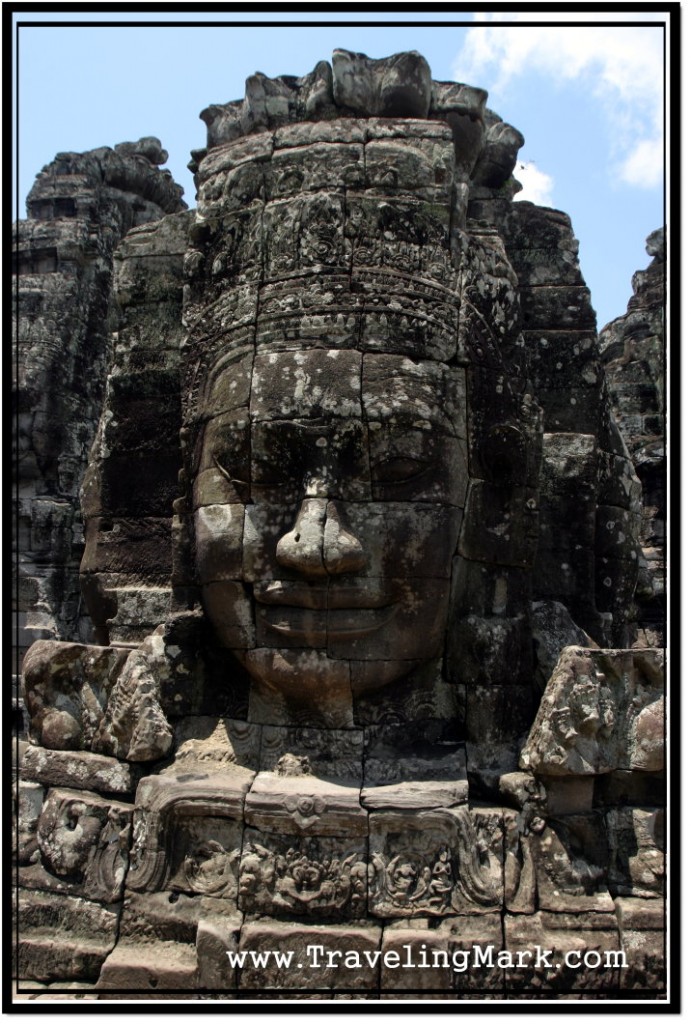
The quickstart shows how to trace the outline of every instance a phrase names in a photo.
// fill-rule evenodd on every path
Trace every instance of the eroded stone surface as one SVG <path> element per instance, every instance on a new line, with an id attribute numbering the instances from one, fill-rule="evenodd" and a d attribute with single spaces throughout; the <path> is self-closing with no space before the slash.
<path id="1" fill-rule="evenodd" d="M 543 912 L 531 916 L 507 915 L 505 922 L 505 947 L 515 954 L 521 950 L 534 950 L 538 947 L 548 952 L 548 962 L 539 963 L 536 956 L 524 959 L 522 964 L 515 955 L 505 974 L 507 996 L 530 989 L 554 992 L 584 993 L 613 992 L 617 990 L 620 982 L 620 964 L 615 955 L 619 949 L 619 938 L 614 914 L 605 913 L 585 914 L 551 914 Z M 593 953 L 591 958 L 586 957 L 588 952 Z"/>
<path id="2" fill-rule="evenodd" d="M 18 944 L 18 976 L 37 980 L 70 979 L 96 980 L 104 960 L 115 945 L 120 907 L 105 908 L 92 901 L 74 896 L 28 890 L 22 890 L 19 895 L 18 910 L 21 926 Z M 56 935 L 62 936 L 61 941 L 56 942 Z"/>
<path id="3" fill-rule="evenodd" d="M 536 649 L 539 677 L 543 688 L 546 686 L 556 666 L 563 648 L 567 646 L 592 647 L 598 646 L 573 621 L 564 605 L 557 602 L 543 602 L 534 602 L 532 610 L 533 633 Z"/>
<path id="4" fill-rule="evenodd" d="M 546 775 L 589 775 L 621 769 L 659 770 L 664 764 L 664 734 L 662 724 L 663 674 L 664 660 L 662 652 L 654 649 L 637 651 L 595 651 L 570 646 L 564 650 L 544 695 L 540 711 L 521 756 L 521 766 Z"/>
<path id="5" fill-rule="evenodd" d="M 155 989 L 198 990 L 199 984 L 196 948 L 191 945 L 186 946 L 179 942 L 166 942 L 150 943 L 143 946 L 137 942 L 131 942 L 120 941 L 103 965 L 98 982 L 98 989 L 123 989 L 131 991 L 151 991 Z"/>
<path id="6" fill-rule="evenodd" d="M 107 647 L 100 647 L 44 641 L 35 645 L 25 660 L 24 680 L 32 734 L 44 747 L 59 750 L 88 750 L 137 762 L 155 760 L 166 754 L 172 742 L 172 732 L 159 703 L 160 679 L 155 669 L 160 639 L 154 635 L 133 651 Z"/>
<path id="7" fill-rule="evenodd" d="M 607 887 L 607 842 L 604 824 L 600 815 L 592 814 L 572 814 L 559 818 L 550 818 L 545 828 L 531 837 L 532 857 L 536 876 L 538 905 L 545 910 L 571 912 L 605 912 L 614 910 L 614 905 Z"/>
<path id="8" fill-rule="evenodd" d="M 378 988 L 379 976 L 378 952 L 381 939 L 381 928 L 373 925 L 302 925 L 298 933 L 293 924 L 275 921 L 250 923 L 244 925 L 240 935 L 239 950 L 292 952 L 298 963 L 310 964 L 307 973 L 310 988 L 321 990 L 369 990 Z M 305 986 L 305 975 L 297 972 L 289 966 L 261 968 L 248 962 L 239 972 L 239 990 L 249 991 L 269 988 L 295 990 Z M 336 954 L 329 962 L 327 951 Z"/>
<path id="9" fill-rule="evenodd" d="M 118 795 L 133 794 L 139 779 L 138 767 L 112 757 L 81 751 L 50 750 L 42 746 L 33 746 L 26 744 L 20 763 L 20 774 L 22 778 L 34 780 L 50 786 L 64 786 Z"/>
<path id="10" fill-rule="evenodd" d="M 37 828 L 45 792 L 44 787 L 36 783 L 20 780 L 17 785 L 15 819 L 14 823 L 15 827 L 17 858 L 19 865 L 25 864 L 36 863 L 39 857 L 37 838 Z"/>
<path id="11" fill-rule="evenodd" d="M 196 948 L 200 987 L 215 990 L 234 990 L 237 986 L 237 968 L 229 962 L 228 952 L 237 951 L 239 936 L 242 920 L 240 916 L 216 915 L 201 918 L 197 929 Z"/>
<path id="12" fill-rule="evenodd" d="M 48 792 L 36 825 L 36 839 L 40 858 L 32 857 L 31 863 L 19 870 L 19 884 L 31 888 L 60 891 L 111 904 L 121 898 L 128 867 L 133 807 L 121 802 L 106 799 L 84 791 L 55 788 Z"/>
<path id="13" fill-rule="evenodd" d="M 607 824 L 612 860 L 609 874 L 612 891 L 625 896 L 639 896 L 650 897 L 663 893 L 665 873 L 665 809 L 619 808 L 607 812 Z"/>
<path id="14" fill-rule="evenodd" d="M 262 734 L 260 729 L 243 721 L 205 716 L 191 716 L 182 719 L 177 723 L 175 735 L 175 755 L 173 764 L 163 769 L 164 774 L 177 775 L 189 771 L 218 773 L 226 770 L 234 775 L 236 767 L 250 770 L 259 767 L 260 749 Z"/>

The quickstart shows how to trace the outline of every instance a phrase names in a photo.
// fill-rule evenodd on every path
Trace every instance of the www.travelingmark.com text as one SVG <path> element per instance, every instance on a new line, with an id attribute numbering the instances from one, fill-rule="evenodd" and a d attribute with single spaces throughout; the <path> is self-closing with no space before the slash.
<path id="1" fill-rule="evenodd" d="M 293 950 L 226 950 L 230 967 L 262 969 L 274 968 L 285 969 L 350 969 L 375 968 L 380 964 L 389 969 L 448 969 L 456 973 L 464 973 L 472 969 L 548 969 L 573 968 L 607 969 L 628 966 L 625 952 L 621 950 L 580 949 L 560 951 L 536 945 L 529 949 L 519 950 L 500 949 L 493 945 L 482 946 L 473 944 L 469 949 L 457 949 L 450 952 L 444 949 L 429 948 L 423 943 L 416 947 L 404 943 L 399 949 L 347 950 L 328 949 L 321 944 L 308 944 L 303 954 L 298 954 Z"/>

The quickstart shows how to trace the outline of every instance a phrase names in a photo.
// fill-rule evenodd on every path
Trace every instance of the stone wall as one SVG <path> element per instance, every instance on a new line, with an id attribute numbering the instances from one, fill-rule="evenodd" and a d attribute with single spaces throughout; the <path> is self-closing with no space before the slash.
<path id="1" fill-rule="evenodd" d="M 16 224 L 13 251 L 16 262 L 13 338 L 17 371 L 15 380 L 18 517 L 15 556 L 18 566 L 18 635 L 15 642 L 18 664 L 30 644 L 38 638 L 90 638 L 92 628 L 80 599 L 78 573 L 83 550 L 83 531 L 78 496 L 100 412 L 112 355 L 112 332 L 116 324 L 111 295 L 114 250 L 122 238 L 132 228 L 184 208 L 181 189 L 157 166 L 168 158 L 155 138 L 79 154 L 62 153 L 40 172 L 27 200 L 28 219 Z"/>
<path id="2" fill-rule="evenodd" d="M 500 232 L 517 279 L 523 311 L 523 334 L 527 372 L 543 412 L 544 426 L 540 488 L 540 525 L 533 583 L 535 601 L 559 602 L 568 608 L 572 618 L 600 644 L 627 646 L 635 636 L 633 593 L 636 582 L 639 546 L 640 485 L 611 406 L 598 346 L 595 316 L 578 261 L 578 243 L 567 214 L 521 201 L 517 183 L 513 180 L 498 191 L 476 186 L 470 193 L 469 222 L 490 223 Z"/>
<path id="3" fill-rule="evenodd" d="M 632 280 L 633 292 L 626 313 L 605 326 L 598 337 L 599 348 L 614 406 L 614 414 L 642 485 L 640 541 L 642 549 L 636 595 L 640 640 L 643 645 L 665 646 L 666 583 L 665 524 L 666 520 L 665 373 L 666 327 L 666 253 L 664 228 L 650 234 L 645 247 L 652 259 L 648 268 L 636 272 Z"/>
<path id="4" fill-rule="evenodd" d="M 179 437 L 181 422 L 179 347 L 183 338 L 182 309 L 183 260 L 191 214 L 180 213 L 131 229 L 115 253 L 113 291 L 115 309 L 112 360 L 103 399 L 103 412 L 80 495 L 86 542 L 81 568 L 81 590 L 99 643 L 134 643 L 140 641 L 170 614 L 172 552 L 171 533 L 173 503 L 178 495 Z"/>

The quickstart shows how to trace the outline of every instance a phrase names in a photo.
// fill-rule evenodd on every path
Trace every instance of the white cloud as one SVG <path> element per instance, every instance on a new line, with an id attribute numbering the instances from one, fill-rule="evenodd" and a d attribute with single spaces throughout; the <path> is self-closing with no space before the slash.
<path id="1" fill-rule="evenodd" d="M 621 179 L 629 184 L 645 187 L 651 187 L 658 184 L 660 177 L 660 161 L 658 140 L 652 139 L 639 141 L 620 167 Z"/>
<path id="2" fill-rule="evenodd" d="M 552 190 L 554 186 L 554 180 L 550 175 L 539 170 L 533 162 L 523 162 L 519 161 L 513 174 L 524 188 L 514 197 L 518 200 L 527 200 L 541 206 L 553 206 Z"/>
<path id="3" fill-rule="evenodd" d="M 490 24 L 495 20 L 519 20 L 519 16 L 503 14 L 476 15 L 476 21 L 488 24 L 467 29 L 464 45 L 455 62 L 454 75 L 458 80 L 489 86 L 490 94 L 501 98 L 513 79 L 528 72 L 538 72 L 558 83 L 578 83 L 587 98 L 598 101 L 612 137 L 612 156 L 616 176 L 631 185 L 650 187 L 661 181 L 663 169 L 663 33 L 661 27 L 642 24 L 615 26 L 582 25 L 547 26 L 523 24 L 519 27 Z M 592 21 L 592 14 L 549 11 L 549 21 Z M 522 14 L 519 21 L 527 23 L 546 14 Z M 617 14 L 607 12 L 607 19 L 618 20 Z M 624 11 L 618 18 L 632 17 Z"/>

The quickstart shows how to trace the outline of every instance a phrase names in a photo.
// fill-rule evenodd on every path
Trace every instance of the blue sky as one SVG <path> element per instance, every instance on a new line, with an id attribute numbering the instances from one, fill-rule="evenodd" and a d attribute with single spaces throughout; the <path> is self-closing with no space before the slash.
<path id="1" fill-rule="evenodd" d="M 125 12 L 79 5 L 78 10 L 16 13 L 18 22 L 50 22 L 47 27 L 26 25 L 19 30 L 19 213 L 25 215 L 24 201 L 37 172 L 60 151 L 80 151 L 151 135 L 159 137 L 171 156 L 167 166 L 184 189 L 187 203 L 194 206 L 194 188 L 187 165 L 190 150 L 205 145 L 205 127 L 197 115 L 206 105 L 242 98 L 245 78 L 254 72 L 303 75 L 339 46 L 379 57 L 414 48 L 426 57 L 436 79 L 465 81 L 489 90 L 489 106 L 522 132 L 526 140 L 515 174 L 526 186 L 522 196 L 566 211 L 572 218 L 585 278 L 592 291 L 599 327 L 626 311 L 634 271 L 648 265 L 644 238 L 664 222 L 663 71 L 663 12 L 571 13 L 562 4 L 535 14 L 458 11 L 456 4 L 444 11 L 383 8 L 381 13 L 323 12 L 317 6 L 296 13 L 294 5 L 270 14 L 260 8 L 244 13 L 161 7 Z M 225 21 L 224 26 L 109 27 L 103 21 Z M 596 22 L 604 18 L 627 22 L 610 28 Z M 352 25 L 356 21 L 383 21 L 382 27 Z M 96 23 L 87 29 L 68 24 L 76 20 Z M 250 26 L 229 23 L 250 20 L 261 23 Z"/>

